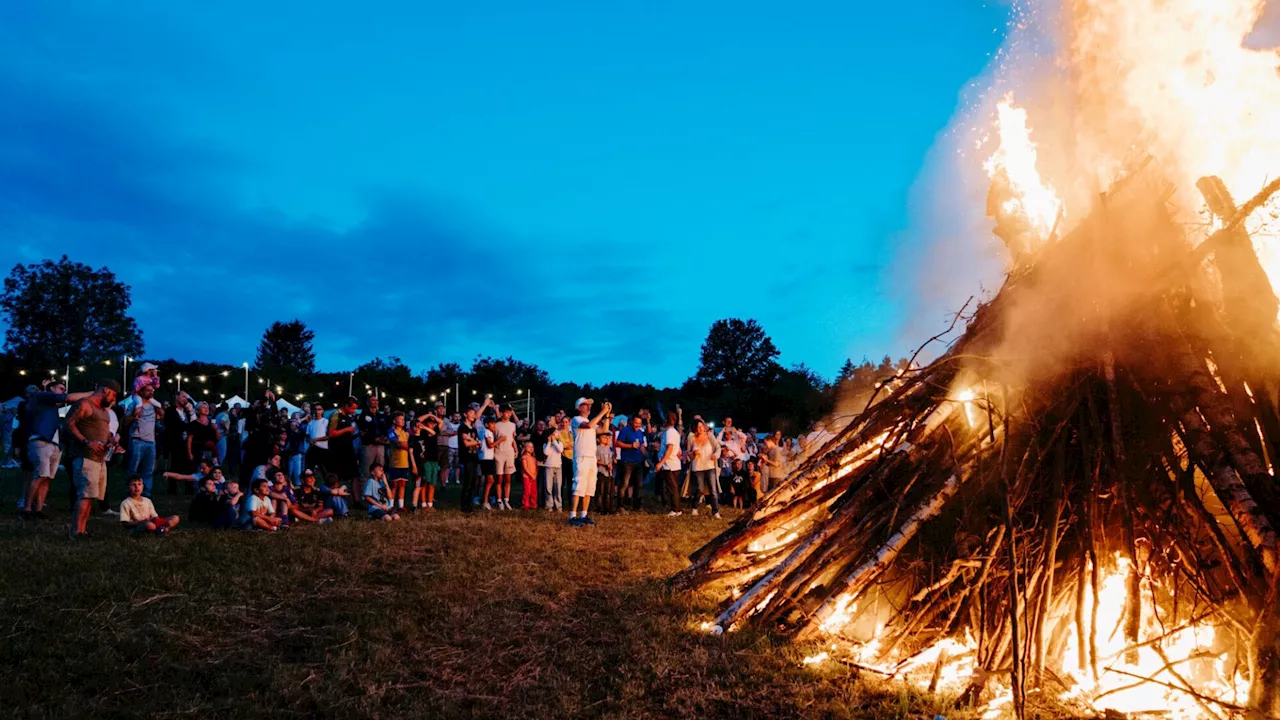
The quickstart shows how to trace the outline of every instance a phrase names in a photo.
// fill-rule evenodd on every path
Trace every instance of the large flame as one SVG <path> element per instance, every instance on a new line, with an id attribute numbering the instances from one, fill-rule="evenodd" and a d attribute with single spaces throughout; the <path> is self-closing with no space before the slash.
<path id="1" fill-rule="evenodd" d="M 993 181 L 1007 185 L 1007 198 L 1001 200 L 1000 212 L 1022 219 L 1029 224 L 1036 238 L 1043 240 L 1051 234 L 1059 220 L 1064 205 L 1055 190 L 1043 180 L 1037 166 L 1038 157 L 1036 147 L 1031 140 L 1026 110 L 1014 105 L 1011 93 L 997 105 L 997 126 L 998 146 L 984 167 Z"/>

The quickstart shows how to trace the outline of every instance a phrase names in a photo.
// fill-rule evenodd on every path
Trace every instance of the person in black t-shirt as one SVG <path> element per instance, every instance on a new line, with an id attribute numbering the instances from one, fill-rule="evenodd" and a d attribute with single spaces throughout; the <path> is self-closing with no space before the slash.
<path id="1" fill-rule="evenodd" d="M 309 522 L 325 522 L 333 517 L 334 511 L 325 507 L 325 502 L 329 496 L 317 488 L 315 476 L 312 470 L 308 469 L 303 471 L 300 488 L 294 492 L 293 516 L 298 519 Z"/>
<path id="2" fill-rule="evenodd" d="M 353 397 L 348 397 L 340 409 L 329 418 L 329 424 L 326 437 L 319 439 L 327 439 L 329 446 L 329 461 L 332 466 L 329 470 L 338 475 L 340 482 L 349 484 L 349 488 L 356 488 L 360 470 L 359 463 L 356 457 L 354 442 L 357 429 L 355 422 L 355 414 L 358 408 L 358 401 Z"/>
<path id="3" fill-rule="evenodd" d="M 391 425 L 388 415 L 380 411 L 378 396 L 369 396 L 366 409 L 357 414 L 356 421 L 360 436 L 363 456 L 360 477 L 362 481 L 367 478 L 374 462 L 387 467 L 386 451 L 388 442 L 387 438 Z"/>
<path id="4" fill-rule="evenodd" d="M 480 444 L 475 426 L 476 418 L 476 413 L 474 409 L 468 408 L 464 415 L 462 424 L 458 428 L 457 434 L 458 440 L 458 458 L 462 469 L 462 473 L 460 509 L 464 512 L 471 512 L 473 508 L 472 501 L 478 491 L 476 485 L 478 462 L 478 451 Z"/>

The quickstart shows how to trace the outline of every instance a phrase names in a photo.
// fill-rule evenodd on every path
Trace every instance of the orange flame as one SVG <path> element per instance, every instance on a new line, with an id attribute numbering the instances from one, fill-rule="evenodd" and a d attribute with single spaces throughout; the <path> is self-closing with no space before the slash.
<path id="1" fill-rule="evenodd" d="M 997 106 L 998 147 L 984 166 L 990 178 L 1007 183 L 1011 197 L 1003 202 L 1001 210 L 1005 213 L 1025 219 L 1040 240 L 1047 238 L 1055 228 L 1063 209 L 1063 204 L 1056 191 L 1043 180 L 1037 167 L 1037 153 L 1035 144 L 1031 140 L 1026 111 L 1014 105 L 1010 93 Z"/>

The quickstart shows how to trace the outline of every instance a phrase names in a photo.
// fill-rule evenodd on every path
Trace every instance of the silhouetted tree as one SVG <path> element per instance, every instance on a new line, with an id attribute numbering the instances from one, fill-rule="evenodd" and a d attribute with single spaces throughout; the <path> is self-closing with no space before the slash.
<path id="1" fill-rule="evenodd" d="M 6 348 L 17 361 L 33 368 L 58 368 L 99 362 L 124 355 L 137 356 L 143 352 L 142 334 L 129 312 L 131 302 L 129 286 L 123 283 L 106 267 L 95 270 L 84 264 L 72 262 L 64 254 L 59 261 L 48 260 L 32 265 L 15 265 L 5 280 L 0 305 L 7 322 L 5 337 Z"/>
<path id="2" fill-rule="evenodd" d="M 314 333 L 301 321 L 296 319 L 288 322 L 274 322 L 264 333 L 258 348 L 255 363 L 255 371 L 278 376 L 281 372 L 298 375 L 315 373 L 315 353 L 313 347 Z"/>

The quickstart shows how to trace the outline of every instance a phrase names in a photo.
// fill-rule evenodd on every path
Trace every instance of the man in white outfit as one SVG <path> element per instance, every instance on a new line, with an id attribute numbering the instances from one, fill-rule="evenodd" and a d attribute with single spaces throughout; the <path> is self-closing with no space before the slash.
<path id="1" fill-rule="evenodd" d="M 611 402 L 604 402 L 599 413 L 594 418 L 590 416 L 593 399 L 582 397 L 577 400 L 576 404 L 579 414 L 571 422 L 574 440 L 574 464 L 573 497 L 569 522 L 573 526 L 596 525 L 588 516 L 590 502 L 595 493 L 597 477 L 596 448 L 596 431 L 605 415 L 611 411 Z"/>

